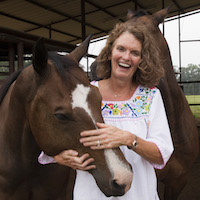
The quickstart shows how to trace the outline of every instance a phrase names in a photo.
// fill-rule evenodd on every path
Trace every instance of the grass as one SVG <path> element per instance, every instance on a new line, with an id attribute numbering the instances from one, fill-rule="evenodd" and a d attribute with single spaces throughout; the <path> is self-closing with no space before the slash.
<path id="1" fill-rule="evenodd" d="M 200 95 L 186 95 L 186 98 L 189 104 L 200 104 Z M 195 106 L 190 106 L 191 109 L 193 113 L 196 118 L 200 118 L 200 105 L 193 105 Z"/>

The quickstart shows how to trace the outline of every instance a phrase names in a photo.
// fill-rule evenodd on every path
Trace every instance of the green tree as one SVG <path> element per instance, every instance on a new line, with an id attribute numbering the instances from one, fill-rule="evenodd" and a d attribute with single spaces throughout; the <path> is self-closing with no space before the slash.
<path id="1" fill-rule="evenodd" d="M 181 72 L 181 81 L 185 82 L 194 81 L 200 81 L 200 63 L 199 65 L 189 64 L 188 67 L 182 67 Z M 190 83 L 188 84 L 184 84 L 184 93 L 188 95 L 199 95 L 200 93 L 200 83 Z"/>

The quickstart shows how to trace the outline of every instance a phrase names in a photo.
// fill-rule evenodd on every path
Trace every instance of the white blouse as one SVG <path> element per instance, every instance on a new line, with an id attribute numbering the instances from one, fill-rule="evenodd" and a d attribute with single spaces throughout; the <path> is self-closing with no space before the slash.
<path id="1" fill-rule="evenodd" d="M 119 128 L 130 132 L 145 140 L 155 143 L 159 149 L 163 158 L 164 164 L 160 165 L 153 163 L 147 161 L 133 151 L 129 149 L 125 146 L 121 146 L 120 148 L 128 162 L 132 165 L 133 173 L 133 179 L 131 187 L 127 193 L 120 197 L 106 197 L 98 187 L 92 175 L 88 172 L 77 170 L 77 175 L 74 190 L 74 200 L 158 200 L 159 198 L 157 192 L 157 180 L 154 168 L 161 169 L 165 166 L 173 151 L 173 146 L 165 110 L 160 92 L 157 88 L 145 88 L 139 85 L 132 97 L 126 101 L 102 101 L 102 113 L 105 123 L 110 124 Z M 98 87 L 98 82 L 92 82 L 91 84 Z"/>

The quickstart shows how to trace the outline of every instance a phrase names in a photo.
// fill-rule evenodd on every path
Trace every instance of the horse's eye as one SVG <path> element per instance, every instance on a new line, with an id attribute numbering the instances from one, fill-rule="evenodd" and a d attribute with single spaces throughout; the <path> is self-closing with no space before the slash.
<path id="1" fill-rule="evenodd" d="M 58 114 L 55 114 L 55 117 L 60 120 L 70 120 L 68 119 L 70 118 L 65 115 L 60 113 L 56 113 Z"/>

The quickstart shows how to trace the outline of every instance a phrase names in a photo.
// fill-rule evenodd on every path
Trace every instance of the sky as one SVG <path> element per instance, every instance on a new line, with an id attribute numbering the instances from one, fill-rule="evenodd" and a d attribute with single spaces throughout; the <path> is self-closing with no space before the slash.
<path id="1" fill-rule="evenodd" d="M 180 44 L 181 44 L 181 66 L 183 67 L 187 67 L 189 63 L 190 64 L 194 64 L 196 65 L 200 64 L 200 13 L 200 9 L 197 14 L 191 15 L 180 19 L 180 37 L 182 42 Z M 165 37 L 168 43 L 170 50 L 172 58 L 173 65 L 179 66 L 179 38 L 178 24 L 178 20 L 172 20 L 174 21 L 166 22 L 165 25 Z M 193 42 L 183 42 L 187 40 L 199 40 L 199 41 Z"/>
<path id="2" fill-rule="evenodd" d="M 193 42 L 181 42 L 181 66 L 183 67 L 187 67 L 189 63 L 190 64 L 200 65 L 200 14 L 200 10 L 194 11 L 195 12 L 199 12 L 199 13 L 191 15 L 186 17 L 182 17 L 180 20 L 180 35 L 181 41 L 192 40 L 199 40 L 199 41 Z M 180 67 L 179 56 L 179 35 L 178 20 L 171 20 L 173 21 L 169 21 L 165 22 L 165 39 L 166 39 L 169 46 L 172 58 L 173 67 L 174 66 Z M 90 44 L 88 52 L 89 54 L 98 55 L 103 47 L 105 46 L 106 40 L 106 39 L 99 41 L 90 43 Z M 94 60 L 94 59 L 89 58 L 91 59 L 86 60 L 84 57 L 81 61 L 81 63 L 84 67 L 84 68 L 87 72 L 87 61 L 88 63 L 89 67 Z M 162 25 L 160 25 L 160 28 L 162 32 Z"/>

